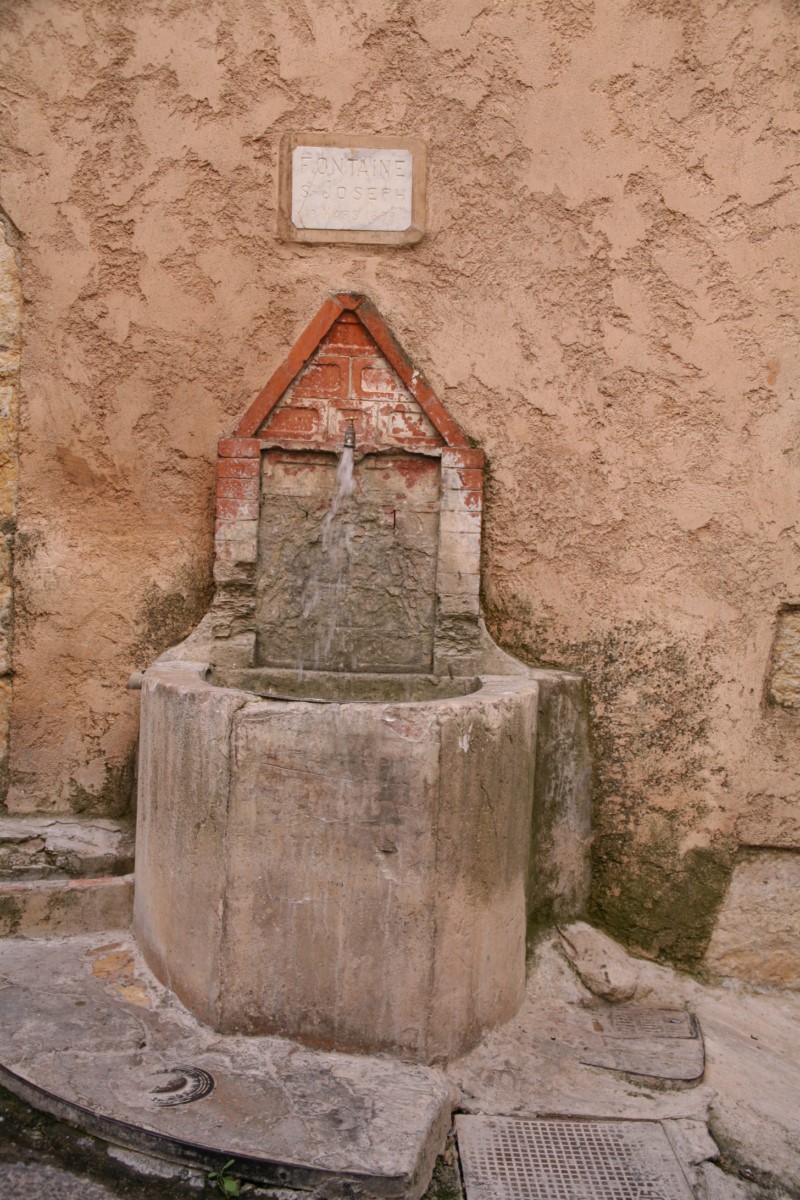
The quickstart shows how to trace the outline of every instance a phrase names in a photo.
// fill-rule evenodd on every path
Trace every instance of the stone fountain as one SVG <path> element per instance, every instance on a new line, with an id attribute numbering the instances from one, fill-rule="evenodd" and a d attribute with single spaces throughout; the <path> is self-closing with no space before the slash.
<path id="1" fill-rule="evenodd" d="M 148 964 L 195 1015 L 221 1033 L 282 1034 L 312 1046 L 367 1053 L 381 1051 L 426 1064 L 461 1054 L 519 1008 L 525 984 L 526 910 L 534 893 L 540 907 L 579 907 L 585 885 L 587 819 L 579 680 L 556 672 L 533 672 L 495 646 L 482 623 L 479 596 L 484 459 L 401 350 L 375 308 L 363 296 L 342 294 L 328 300 L 245 414 L 234 435 L 219 444 L 214 602 L 197 629 L 147 670 L 143 681 L 136 860 L 135 932 Z M 549 761 L 537 760 L 537 720 L 542 725 Z M 531 860 L 531 827 L 539 831 Z"/>
<path id="2" fill-rule="evenodd" d="M 89 1133 L 146 1172 L 177 1172 L 201 1185 L 208 1170 L 304 1194 L 421 1200 L 461 1099 L 445 1066 L 514 1014 L 524 997 L 526 930 L 580 914 L 588 887 L 589 761 L 582 681 L 576 675 L 527 668 L 494 645 L 480 617 L 480 561 L 484 460 L 395 342 L 375 308 L 361 296 L 329 298 L 218 453 L 215 600 L 195 631 L 131 681 L 142 686 L 133 938 L 127 910 L 76 927 L 69 913 L 44 922 L 35 935 L 0 939 L 0 1083 L 28 1103 Z M 81 898 L 118 881 L 87 879 L 72 889 Z"/>

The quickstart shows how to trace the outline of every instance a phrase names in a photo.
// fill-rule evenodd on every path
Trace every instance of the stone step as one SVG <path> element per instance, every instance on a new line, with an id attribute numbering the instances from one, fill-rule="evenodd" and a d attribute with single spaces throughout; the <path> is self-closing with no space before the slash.
<path id="1" fill-rule="evenodd" d="M 134 825 L 132 820 L 118 820 L 64 816 L 0 817 L 0 881 L 15 881 L 39 879 L 82 878 L 129 874 L 133 869 Z"/>
<path id="2" fill-rule="evenodd" d="M 134 876 L 130 874 L 95 878 L 30 880 L 16 882 L 0 881 L 0 938 L 18 937 L 37 938 L 92 933 L 103 930 L 125 930 L 131 925 Z"/>
<path id="3" fill-rule="evenodd" d="M 444 1148 L 458 1094 L 441 1071 L 380 1056 L 352 1055 L 308 1048 L 282 1038 L 220 1035 L 198 1021 L 150 974 L 129 936 L 105 933 L 73 938 L 0 940 L 0 1084 L 28 1104 L 138 1156 L 145 1154 L 198 1171 L 219 1171 L 228 1162 L 229 1176 L 304 1196 L 373 1197 L 383 1200 L 419 1200 L 425 1193 L 437 1156 Z"/>

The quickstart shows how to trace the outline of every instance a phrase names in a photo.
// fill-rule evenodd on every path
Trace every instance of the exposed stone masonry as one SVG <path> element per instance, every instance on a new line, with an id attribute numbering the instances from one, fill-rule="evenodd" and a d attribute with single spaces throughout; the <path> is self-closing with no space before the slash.
<path id="1" fill-rule="evenodd" d="M 21 344 L 21 320 L 22 298 L 20 281 L 11 225 L 0 212 L 0 808 L 4 807 L 8 778 L 9 733 L 11 717 L 13 630 L 13 554 L 16 525 L 18 474 L 18 392 Z"/>

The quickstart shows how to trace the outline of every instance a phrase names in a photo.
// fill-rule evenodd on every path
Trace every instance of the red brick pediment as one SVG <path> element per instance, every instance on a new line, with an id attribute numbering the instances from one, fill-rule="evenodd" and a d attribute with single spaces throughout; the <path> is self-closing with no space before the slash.
<path id="1" fill-rule="evenodd" d="M 468 447 L 468 439 L 418 370 L 411 363 L 372 304 L 364 296 L 341 293 L 326 301 L 247 411 L 236 430 L 235 438 L 257 439 L 264 444 L 307 449 L 339 449 L 348 420 L 354 423 L 358 445 L 362 450 L 396 448 L 433 453 L 445 447 Z"/>

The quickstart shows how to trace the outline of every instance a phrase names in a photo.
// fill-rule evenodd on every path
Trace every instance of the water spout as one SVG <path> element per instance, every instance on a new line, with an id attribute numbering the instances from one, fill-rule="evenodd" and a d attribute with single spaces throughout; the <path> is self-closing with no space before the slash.
<path id="1" fill-rule="evenodd" d="M 315 670 L 327 660 L 339 630 L 347 591 L 351 561 L 354 526 L 349 514 L 349 502 L 355 491 L 354 466 L 355 428 L 351 420 L 347 425 L 342 449 L 337 466 L 334 489 L 329 508 L 322 521 L 317 551 L 302 592 L 302 617 L 315 626 L 312 666 Z M 297 662 L 298 679 L 302 677 L 304 662 Z"/>

